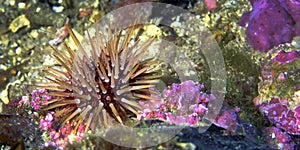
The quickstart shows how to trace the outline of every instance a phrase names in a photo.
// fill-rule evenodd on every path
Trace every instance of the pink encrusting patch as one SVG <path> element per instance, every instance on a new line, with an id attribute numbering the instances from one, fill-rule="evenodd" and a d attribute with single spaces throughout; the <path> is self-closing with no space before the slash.
<path id="1" fill-rule="evenodd" d="M 177 124 L 186 124 L 193 126 L 197 125 L 203 116 L 209 112 L 207 106 L 210 101 L 216 99 L 213 94 L 209 94 L 204 92 L 205 86 L 202 84 L 194 82 L 190 80 L 180 83 L 182 84 L 175 84 L 177 83 L 172 84 L 169 88 L 164 89 L 162 93 L 162 100 L 156 101 L 155 105 L 147 103 L 140 103 L 143 110 L 138 117 L 139 120 L 158 119 L 171 122 Z M 156 106 L 151 108 L 146 106 Z"/>
<path id="2" fill-rule="evenodd" d="M 278 149 L 289 150 L 294 149 L 294 146 L 295 144 L 292 139 L 288 134 L 284 132 L 280 129 L 275 127 L 269 127 L 265 129 L 266 135 L 267 133 L 266 140 L 267 145 L 271 147 L 271 148 Z"/>
<path id="3" fill-rule="evenodd" d="M 206 6 L 209 11 L 215 9 L 217 7 L 217 3 L 216 0 L 204 0 L 204 2 Z"/>
<path id="4" fill-rule="evenodd" d="M 294 61 L 296 59 L 300 58 L 300 51 L 298 51 L 294 50 L 290 52 L 280 51 L 277 55 L 272 61 L 273 62 L 278 62 L 282 65 L 283 65 L 290 62 Z"/>
<path id="5" fill-rule="evenodd" d="M 279 98 L 272 98 L 271 101 L 262 103 L 261 106 L 259 106 L 261 112 L 263 112 L 273 124 L 279 128 L 283 129 L 287 132 L 291 134 L 298 135 L 300 134 L 300 120 L 299 110 L 300 110 L 299 106 L 294 109 L 290 109 L 285 105 L 281 103 Z"/>
<path id="6" fill-rule="evenodd" d="M 300 106 L 299 106 L 297 107 L 296 107 L 294 111 L 295 111 L 295 117 L 300 120 Z"/>
<path id="7" fill-rule="evenodd" d="M 264 114 L 274 126 L 275 126 L 290 134 L 296 135 L 300 135 L 300 115 L 299 92 L 300 92 L 299 75 L 300 53 L 296 50 L 292 50 L 292 48 L 287 46 L 286 47 L 282 46 L 269 51 L 269 53 L 266 57 L 266 60 L 263 61 L 261 74 L 260 75 L 261 81 L 259 84 L 259 96 L 253 99 L 254 104 L 259 108 L 260 112 Z"/>

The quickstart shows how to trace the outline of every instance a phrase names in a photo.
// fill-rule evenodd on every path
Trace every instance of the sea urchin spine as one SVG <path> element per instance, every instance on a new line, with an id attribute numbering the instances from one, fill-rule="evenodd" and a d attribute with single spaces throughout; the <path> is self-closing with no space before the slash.
<path id="1" fill-rule="evenodd" d="M 44 71 L 47 76 L 46 78 L 49 82 L 38 83 L 35 87 L 44 88 L 49 91 L 47 95 L 55 97 L 50 101 L 46 102 L 42 110 L 50 110 L 55 111 L 54 117 L 59 118 L 62 124 L 69 122 L 73 123 L 76 130 L 80 124 L 85 124 L 85 133 L 89 130 L 95 131 L 99 126 L 100 128 L 109 126 L 115 122 L 115 121 L 123 125 L 130 115 L 137 115 L 141 109 L 138 100 L 151 100 L 155 99 L 150 96 L 153 91 L 150 89 L 156 85 L 159 81 L 160 75 L 158 68 L 160 61 L 151 58 L 141 60 L 142 56 L 155 39 L 151 39 L 141 44 L 137 38 L 133 38 L 134 32 L 137 28 L 136 25 L 119 32 L 108 30 L 108 42 L 103 41 L 103 36 L 100 32 L 99 34 L 97 24 L 95 36 L 91 36 L 88 32 L 88 40 L 91 46 L 91 51 L 87 52 L 71 30 L 67 27 L 71 37 L 78 48 L 76 53 L 66 44 L 67 55 L 53 48 L 54 52 L 53 57 L 64 69 L 63 70 L 51 67 Z M 121 34 L 125 31 L 125 35 Z"/>

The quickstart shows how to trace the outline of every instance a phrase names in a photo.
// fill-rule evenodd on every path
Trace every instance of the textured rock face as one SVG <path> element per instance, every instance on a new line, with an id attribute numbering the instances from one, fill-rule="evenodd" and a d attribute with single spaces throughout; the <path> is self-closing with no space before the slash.
<path id="1" fill-rule="evenodd" d="M 266 142 L 271 148 L 278 149 L 290 150 L 294 149 L 295 145 L 295 144 L 292 139 L 288 134 L 284 132 L 280 129 L 275 127 L 269 127 L 265 129 L 266 134 L 267 132 Z"/>
<path id="2" fill-rule="evenodd" d="M 291 134 L 297 134 L 297 136 L 300 132 L 300 127 L 299 129 L 300 121 L 300 106 L 299 106 L 294 109 L 289 109 L 287 105 L 285 103 L 286 99 L 272 98 L 270 102 L 268 102 L 262 103 L 264 104 L 260 106 L 260 111 L 266 113 L 266 114 L 271 122 L 273 123 L 279 128 L 283 129 L 287 132 Z"/>
<path id="3" fill-rule="evenodd" d="M 244 14 L 240 23 L 240 25 L 245 26 L 248 21 L 248 26 L 246 32 L 249 44 L 256 50 L 265 52 L 277 45 L 291 42 L 294 36 L 300 36 L 300 19 L 299 15 L 300 11 L 300 2 L 295 0 L 291 1 L 287 0 L 251 0 L 251 2 L 253 9 L 252 11 Z"/>
<path id="4" fill-rule="evenodd" d="M 298 0 L 277 0 L 280 2 L 281 6 L 285 8 L 291 16 L 294 21 L 295 21 L 294 30 L 294 34 L 298 36 L 300 35 L 300 1 Z"/>
<path id="5" fill-rule="evenodd" d="M 269 56 L 270 60 L 264 63 L 261 74 L 261 81 L 259 84 L 259 89 L 260 95 L 254 99 L 254 104 L 259 107 L 260 111 L 267 116 L 270 121 L 277 127 L 282 129 L 291 134 L 298 135 L 300 134 L 300 86 L 299 82 L 300 76 L 299 69 L 300 71 L 300 52 L 295 50 L 287 52 L 281 50 L 276 52 L 275 52 L 273 56 Z"/>
<path id="6" fill-rule="evenodd" d="M 200 119 L 209 112 L 207 106 L 210 101 L 216 99 L 212 94 L 208 94 L 204 92 L 205 86 L 202 84 L 196 83 L 192 81 L 187 81 L 180 84 L 175 83 L 169 88 L 164 89 L 162 96 L 162 101 L 155 101 L 152 103 L 141 103 L 141 105 L 144 109 L 144 110 L 139 117 L 139 120 L 155 119 L 159 119 L 177 124 L 186 123 L 193 126 L 198 124 Z"/>

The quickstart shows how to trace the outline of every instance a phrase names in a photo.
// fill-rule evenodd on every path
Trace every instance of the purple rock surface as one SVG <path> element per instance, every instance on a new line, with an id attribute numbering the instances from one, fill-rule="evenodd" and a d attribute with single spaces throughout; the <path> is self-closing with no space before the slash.
<path id="1" fill-rule="evenodd" d="M 283 65 L 290 62 L 294 61 L 296 59 L 300 58 L 300 51 L 299 51 L 294 50 L 290 52 L 280 51 L 272 61 L 273 62 L 278 62 L 282 65 Z"/>
<path id="2" fill-rule="evenodd" d="M 251 4 L 252 4 L 253 10 L 244 14 L 240 23 L 241 26 L 245 26 L 247 21 L 248 23 L 246 33 L 249 44 L 256 50 L 260 51 L 265 52 L 277 45 L 291 42 L 294 36 L 300 36 L 300 2 L 295 0 L 289 1 L 291 0 L 250 0 Z"/>

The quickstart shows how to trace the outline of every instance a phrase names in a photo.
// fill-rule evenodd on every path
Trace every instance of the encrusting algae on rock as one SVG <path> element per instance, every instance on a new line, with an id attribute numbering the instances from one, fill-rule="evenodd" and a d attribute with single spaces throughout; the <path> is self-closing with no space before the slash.
<path id="1" fill-rule="evenodd" d="M 259 89 L 260 95 L 253 100 L 255 105 L 259 108 L 262 113 L 266 115 L 269 119 L 275 126 L 284 130 L 288 133 L 295 135 L 300 135 L 300 97 L 299 93 L 300 91 L 300 87 L 299 83 L 300 77 L 299 70 L 300 72 L 300 52 L 296 50 L 283 51 L 289 49 L 285 47 L 279 47 L 272 50 L 267 54 L 267 58 L 264 63 L 261 74 L 261 81 L 259 84 Z"/>

